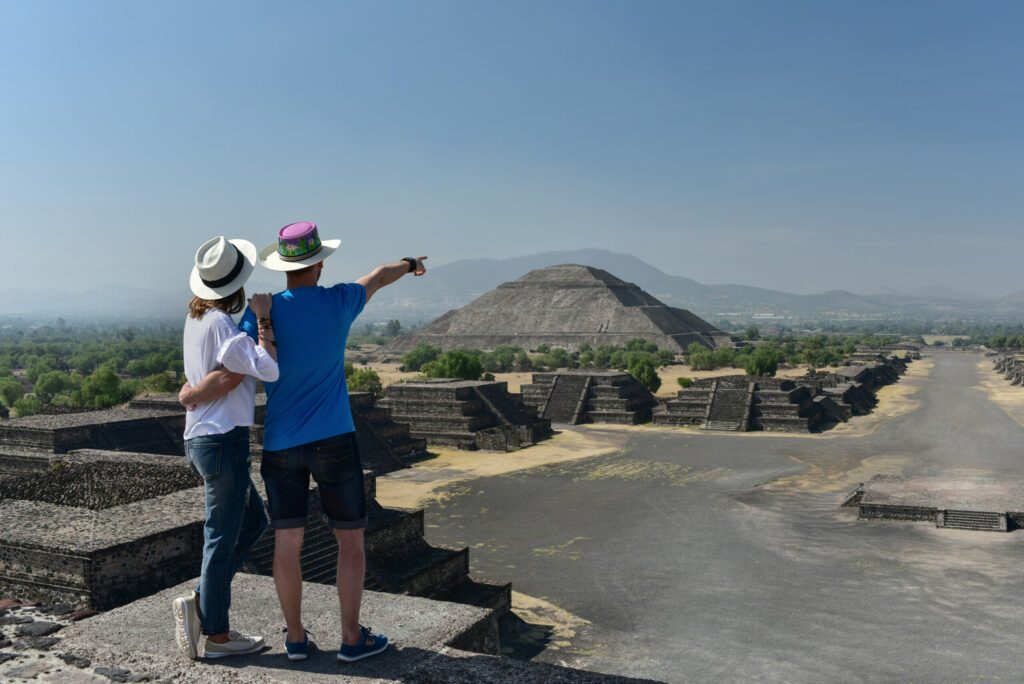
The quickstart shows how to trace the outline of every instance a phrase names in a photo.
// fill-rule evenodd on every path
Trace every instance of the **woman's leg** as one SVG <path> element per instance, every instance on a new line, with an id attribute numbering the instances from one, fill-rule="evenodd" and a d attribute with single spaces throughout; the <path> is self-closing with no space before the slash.
<path id="1" fill-rule="evenodd" d="M 244 513 L 232 563 L 232 577 L 241 568 L 255 544 L 260 540 L 269 527 L 269 517 L 264 503 L 251 478 L 251 461 L 249 439 L 249 432 L 247 428 L 238 428 L 240 442 L 237 446 L 240 456 L 238 477 L 240 481 L 246 482 L 245 504 Z"/>
<path id="2" fill-rule="evenodd" d="M 230 585 L 234 570 L 234 552 L 238 541 L 245 509 L 245 495 L 250 482 L 247 467 L 244 478 L 239 478 L 235 442 L 229 434 L 199 437 L 189 441 L 189 457 L 204 481 L 206 515 L 203 557 L 199 596 L 199 609 L 204 633 L 208 635 L 224 635 L 229 631 Z"/>

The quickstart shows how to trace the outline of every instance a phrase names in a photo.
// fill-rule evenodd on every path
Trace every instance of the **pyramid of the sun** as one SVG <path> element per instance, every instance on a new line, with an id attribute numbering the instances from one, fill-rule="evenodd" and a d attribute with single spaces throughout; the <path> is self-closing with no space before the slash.
<path id="1" fill-rule="evenodd" d="M 499 345 L 513 345 L 533 350 L 543 344 L 573 350 L 585 343 L 595 346 L 607 344 L 622 345 L 633 339 L 644 339 L 670 351 L 681 352 L 694 342 L 710 347 L 730 343 L 729 336 L 689 311 L 668 306 L 634 284 L 626 282 L 603 270 L 587 266 L 569 264 L 533 270 L 515 281 L 504 283 L 460 309 L 448 312 L 418 332 L 398 338 L 385 347 L 384 352 L 403 353 L 424 342 L 443 349 L 460 348 L 492 349 Z"/>

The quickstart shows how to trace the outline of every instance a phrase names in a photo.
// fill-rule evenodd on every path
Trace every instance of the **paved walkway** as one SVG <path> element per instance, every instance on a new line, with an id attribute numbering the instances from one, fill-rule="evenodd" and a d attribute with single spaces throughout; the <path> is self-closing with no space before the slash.
<path id="1" fill-rule="evenodd" d="M 1024 567 L 1024 531 L 1008 534 L 939 530 L 925 523 L 857 522 L 854 511 L 838 507 L 855 485 L 878 473 L 997 477 L 1024 481 L 1024 430 L 977 388 L 979 355 L 937 353 L 929 376 L 906 381 L 919 387 L 917 409 L 883 423 L 871 434 L 859 437 L 797 437 L 712 435 L 648 429 L 630 432 L 625 449 L 614 454 L 480 479 L 454 488 L 451 496 L 428 508 L 430 541 L 471 545 L 476 574 L 512 582 L 517 591 L 544 599 L 567 611 L 539 659 L 608 672 L 673 681 L 787 681 L 804 682 L 1024 680 L 1016 635 L 1024 625 L 1019 569 Z"/>

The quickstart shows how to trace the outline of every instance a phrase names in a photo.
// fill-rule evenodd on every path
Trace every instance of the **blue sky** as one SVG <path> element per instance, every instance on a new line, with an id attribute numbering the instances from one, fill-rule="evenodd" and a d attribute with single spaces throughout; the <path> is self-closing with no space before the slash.
<path id="1" fill-rule="evenodd" d="M 329 276 L 354 278 L 380 261 L 415 253 L 430 254 L 434 263 L 586 246 L 631 252 L 668 272 L 711 283 L 732 282 L 804 292 L 843 288 L 860 292 L 941 284 L 996 295 L 1020 289 L 1024 140 L 1024 4 L 1013 2 L 656 2 L 647 0 L 615 2 L 53 2 L 0 0 L 0 225 L 8 251 L 0 275 L 0 288 L 78 288 L 118 281 L 162 289 L 183 288 L 196 246 L 221 232 L 268 244 L 279 226 L 300 218 L 318 221 L 325 237 L 341 237 L 344 253 L 331 261 Z"/>

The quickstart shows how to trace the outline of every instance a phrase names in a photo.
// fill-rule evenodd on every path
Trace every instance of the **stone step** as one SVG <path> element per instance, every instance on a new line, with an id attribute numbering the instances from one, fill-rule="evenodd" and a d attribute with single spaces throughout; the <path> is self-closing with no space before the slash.
<path id="1" fill-rule="evenodd" d="M 630 411 L 614 411 L 608 410 L 594 411 L 590 411 L 586 414 L 592 422 L 597 423 L 637 425 L 651 420 L 651 409 L 646 410 Z"/>
<path id="2" fill-rule="evenodd" d="M 469 574 L 468 548 L 459 549 L 440 546 L 426 546 L 399 562 L 373 567 L 372 559 L 367 559 L 371 574 L 375 575 L 385 587 L 391 591 L 417 596 L 428 596 L 464 581 Z"/>
<path id="3" fill-rule="evenodd" d="M 468 579 L 429 597 L 434 599 L 476 606 L 492 610 L 497 617 L 502 617 L 510 611 L 512 606 L 511 589 L 511 583 L 499 584 Z"/>
<path id="4" fill-rule="evenodd" d="M 267 653 L 217 661 L 189 661 L 182 658 L 173 639 L 165 637 L 168 607 L 173 599 L 190 591 L 196 584 L 195 578 L 119 609 L 76 623 L 60 632 L 64 645 L 88 658 L 95 667 L 125 667 L 124 643 L 135 643 L 133 673 L 155 681 L 175 672 L 173 679 L 185 681 L 236 681 L 242 672 L 251 681 L 328 682 L 383 681 L 568 681 L 567 677 L 539 664 L 532 673 L 515 664 L 520 671 L 509 671 L 503 659 L 491 659 L 452 651 L 452 647 L 470 649 L 478 653 L 498 653 L 497 625 L 491 610 L 416 597 L 365 592 L 362 607 L 363 622 L 388 635 L 396 645 L 394 653 L 340 669 L 333 650 L 327 647 L 339 634 L 337 594 L 334 587 L 312 584 L 303 586 L 303 617 L 307 627 L 325 643 L 323 649 L 314 649 L 302 667 L 284 667 L 283 640 L 269 635 L 280 634 L 281 618 L 276 606 L 276 594 L 272 578 L 238 574 L 233 585 L 232 620 L 256 633 L 267 635 Z M 577 677 L 573 681 L 597 681 Z"/>
<path id="5" fill-rule="evenodd" d="M 662 413 L 655 413 L 652 418 L 653 425 L 670 426 L 684 426 L 703 425 L 704 421 L 704 414 L 689 416 L 682 414 L 667 412 Z"/>
<path id="6" fill-rule="evenodd" d="M 481 414 L 485 409 L 483 402 L 475 398 L 460 400 L 434 399 L 427 397 L 421 399 L 402 396 L 393 398 L 389 396 L 381 400 L 380 407 L 390 410 L 392 419 L 397 420 L 397 414 L 431 415 L 454 416 L 454 415 L 473 416 Z"/>
<path id="7" fill-rule="evenodd" d="M 994 512 L 947 510 L 944 514 L 942 527 L 958 529 L 989 531 L 1006 531 L 1005 518 L 998 513 Z"/>
<path id="8" fill-rule="evenodd" d="M 417 436 L 423 438 L 429 446 L 448 446 L 463 450 L 478 450 L 476 438 L 472 433 L 460 432 L 426 431 L 417 431 Z"/>
<path id="9" fill-rule="evenodd" d="M 709 421 L 706 424 L 705 429 L 713 431 L 741 431 L 743 427 L 742 422 L 738 421 Z"/>
<path id="10" fill-rule="evenodd" d="M 498 422 L 490 415 L 470 416 L 433 414 L 407 413 L 400 411 L 395 411 L 394 416 L 396 421 L 407 423 L 412 434 L 420 436 L 425 432 L 442 432 L 446 431 L 465 432 L 473 432 L 495 426 Z"/>

